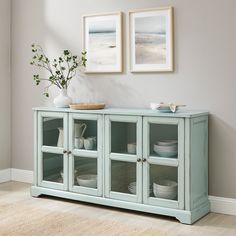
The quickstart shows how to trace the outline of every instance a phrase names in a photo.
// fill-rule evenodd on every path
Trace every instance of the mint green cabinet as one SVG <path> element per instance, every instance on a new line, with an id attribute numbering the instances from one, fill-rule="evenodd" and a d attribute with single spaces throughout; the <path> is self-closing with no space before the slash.
<path id="1" fill-rule="evenodd" d="M 34 183 L 31 189 L 32 195 L 36 197 L 43 194 L 105 205 L 176 217 L 182 223 L 191 224 L 209 212 L 208 187 L 208 112 L 192 112 L 162 113 L 150 110 L 118 109 L 88 110 L 78 110 L 51 108 L 35 108 L 34 122 L 35 126 Z"/>

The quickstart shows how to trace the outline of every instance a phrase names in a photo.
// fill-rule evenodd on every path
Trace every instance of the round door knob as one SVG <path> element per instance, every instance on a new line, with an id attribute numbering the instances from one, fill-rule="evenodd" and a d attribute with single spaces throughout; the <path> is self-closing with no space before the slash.
<path id="1" fill-rule="evenodd" d="M 71 154 L 73 152 L 69 151 L 68 150 L 68 154 Z"/>
<path id="2" fill-rule="evenodd" d="M 139 158 L 138 157 L 137 162 L 140 162 L 141 160 L 141 158 Z"/>
<path id="3" fill-rule="evenodd" d="M 65 150 L 63 150 L 64 155 L 66 153 L 68 152 Z"/>
<path id="4" fill-rule="evenodd" d="M 144 157 L 143 162 L 146 162 L 146 158 L 145 159 Z"/>

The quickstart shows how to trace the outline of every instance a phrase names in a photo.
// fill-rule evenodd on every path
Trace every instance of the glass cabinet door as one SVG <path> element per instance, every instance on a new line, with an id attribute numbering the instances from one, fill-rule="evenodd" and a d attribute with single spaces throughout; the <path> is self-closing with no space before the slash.
<path id="1" fill-rule="evenodd" d="M 105 134 L 106 138 L 105 142 L 105 195 L 110 198 L 129 201 L 138 202 L 142 201 L 142 117 L 125 116 L 107 115 L 105 119 Z"/>
<path id="2" fill-rule="evenodd" d="M 68 186 L 67 169 L 68 165 L 66 156 L 67 156 L 66 150 L 67 150 L 67 113 L 47 112 L 39 112 L 38 117 L 38 154 L 38 181 L 40 186 L 52 188 L 62 190 L 67 190 Z"/>
<path id="3" fill-rule="evenodd" d="M 70 191 L 86 194 L 98 196 L 102 196 L 102 144 L 103 140 L 102 123 L 102 115 L 92 114 L 79 114 L 73 113 L 69 115 L 69 149 L 72 152 L 70 157 L 69 166 L 69 187 Z"/>
<path id="4" fill-rule="evenodd" d="M 184 120 L 181 118 L 170 118 L 144 117 L 143 122 L 143 156 L 144 160 L 143 165 L 143 198 L 145 204 L 182 209 L 184 206 Z"/>

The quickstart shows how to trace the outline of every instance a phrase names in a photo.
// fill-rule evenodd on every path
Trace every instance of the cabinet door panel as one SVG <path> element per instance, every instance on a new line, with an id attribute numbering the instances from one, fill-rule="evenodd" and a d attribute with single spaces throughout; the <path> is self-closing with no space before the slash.
<path id="1" fill-rule="evenodd" d="M 69 147 L 72 152 L 69 163 L 69 189 L 74 192 L 91 195 L 98 196 L 102 196 L 102 180 L 103 176 L 102 171 L 103 167 L 102 166 L 103 151 L 102 147 L 103 139 L 103 133 L 102 126 L 103 118 L 101 115 L 91 114 L 75 114 L 69 114 Z"/>
<path id="2" fill-rule="evenodd" d="M 144 117 L 143 122 L 143 154 L 146 161 L 143 165 L 143 184 L 144 188 L 143 197 L 145 204 L 167 207 L 182 209 L 184 208 L 184 120 L 180 118 L 166 118 Z"/>
<path id="3" fill-rule="evenodd" d="M 142 200 L 142 129 L 142 117 L 126 116 L 119 116 L 113 115 L 111 116 L 107 115 L 105 119 L 105 196 L 111 198 L 121 200 L 137 202 L 141 202 Z"/>
<path id="4" fill-rule="evenodd" d="M 39 112 L 38 115 L 38 182 L 39 186 L 62 190 L 68 190 L 68 184 L 67 171 L 68 165 L 67 154 L 63 151 L 66 151 L 68 147 L 67 135 L 68 133 L 67 125 L 68 119 L 66 113 L 50 112 Z"/>

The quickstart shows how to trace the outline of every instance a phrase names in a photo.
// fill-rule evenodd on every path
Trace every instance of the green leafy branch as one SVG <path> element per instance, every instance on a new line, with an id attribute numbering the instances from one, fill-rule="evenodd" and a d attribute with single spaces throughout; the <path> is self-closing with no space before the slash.
<path id="1" fill-rule="evenodd" d="M 86 52 L 81 52 L 81 57 L 79 58 L 71 53 L 69 50 L 64 50 L 62 55 L 57 59 L 53 59 L 51 62 L 49 59 L 45 54 L 41 46 L 39 45 L 32 44 L 31 46 L 33 55 L 32 60 L 30 63 L 31 65 L 46 69 L 47 70 L 49 74 L 48 78 L 41 78 L 38 73 L 33 75 L 33 80 L 35 81 L 36 85 L 38 85 L 43 81 L 48 81 L 49 85 L 45 87 L 44 92 L 43 94 L 47 97 L 49 97 L 48 89 L 53 85 L 57 86 L 60 89 L 67 89 L 69 85 L 71 80 L 76 74 L 78 67 L 85 67 L 87 59 L 86 58 Z"/>

